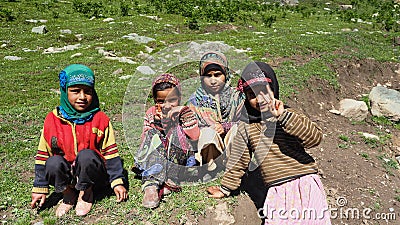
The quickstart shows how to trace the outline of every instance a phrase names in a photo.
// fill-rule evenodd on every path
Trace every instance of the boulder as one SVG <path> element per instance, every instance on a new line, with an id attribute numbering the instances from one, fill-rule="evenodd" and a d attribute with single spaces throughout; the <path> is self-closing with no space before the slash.
<path id="1" fill-rule="evenodd" d="M 45 25 L 41 25 L 43 26 L 33 27 L 31 31 L 34 33 L 43 34 L 47 33 L 48 31 Z"/>
<path id="2" fill-rule="evenodd" d="M 366 103 L 362 101 L 358 101 L 353 99 L 344 99 L 340 101 L 340 103 L 339 110 L 341 115 L 345 117 L 350 118 L 357 121 L 361 121 L 365 119 L 368 115 L 368 107 Z"/>
<path id="3" fill-rule="evenodd" d="M 392 89 L 389 89 L 383 86 L 377 86 L 373 88 L 372 87 L 371 93 L 370 91 L 369 97 L 371 104 L 371 111 L 372 115 L 377 116 L 383 116 L 391 120 L 396 122 L 400 120 L 400 92 L 397 91 Z"/>

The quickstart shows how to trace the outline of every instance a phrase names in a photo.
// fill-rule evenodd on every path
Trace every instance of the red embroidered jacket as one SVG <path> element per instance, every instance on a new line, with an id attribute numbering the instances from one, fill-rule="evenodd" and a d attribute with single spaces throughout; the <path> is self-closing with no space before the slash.
<path id="1" fill-rule="evenodd" d="M 50 156 L 57 155 L 62 155 L 68 162 L 73 163 L 77 154 L 80 150 L 89 149 L 96 152 L 104 159 L 110 183 L 112 188 L 123 183 L 124 178 L 122 164 L 115 141 L 114 132 L 108 116 L 102 111 L 97 112 L 90 121 L 88 121 L 83 124 L 75 124 L 65 119 L 60 116 L 56 108 L 46 116 L 35 160 L 35 175 L 34 186 L 31 192 L 40 193 L 48 193 L 48 182 L 45 177 L 45 165 L 46 161 Z"/>

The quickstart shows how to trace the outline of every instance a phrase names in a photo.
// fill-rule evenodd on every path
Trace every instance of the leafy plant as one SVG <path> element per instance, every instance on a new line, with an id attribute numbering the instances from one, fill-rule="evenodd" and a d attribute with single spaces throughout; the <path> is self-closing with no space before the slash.
<path id="1" fill-rule="evenodd" d="M 340 136 L 339 134 L 339 139 L 344 140 L 342 141 L 348 142 L 349 141 L 349 137 L 343 134 L 341 134 Z"/>
<path id="2" fill-rule="evenodd" d="M 361 153 L 360 155 L 364 158 L 368 160 L 371 159 L 368 153 Z"/>

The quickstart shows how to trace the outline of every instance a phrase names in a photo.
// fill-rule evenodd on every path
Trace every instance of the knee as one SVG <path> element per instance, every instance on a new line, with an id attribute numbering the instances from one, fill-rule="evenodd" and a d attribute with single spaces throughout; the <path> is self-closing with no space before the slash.
<path id="1" fill-rule="evenodd" d="M 82 150 L 78 152 L 76 159 L 76 161 L 85 162 L 99 156 L 97 154 L 95 151 L 88 149 L 84 149 L 86 150 Z"/>
<path id="2" fill-rule="evenodd" d="M 66 161 L 62 156 L 58 155 L 55 155 L 48 158 L 45 165 L 46 169 L 46 170 L 51 171 L 59 171 L 63 166 Z"/>
<path id="3" fill-rule="evenodd" d="M 89 149 L 84 149 L 86 150 L 82 150 L 78 153 L 75 161 L 76 165 L 84 166 L 95 165 L 101 164 L 102 161 L 99 155 L 94 151 Z"/>

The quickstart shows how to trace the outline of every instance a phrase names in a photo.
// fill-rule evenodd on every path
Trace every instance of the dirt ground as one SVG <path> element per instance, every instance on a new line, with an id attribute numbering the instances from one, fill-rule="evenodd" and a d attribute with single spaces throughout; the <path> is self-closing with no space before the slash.
<path id="1" fill-rule="evenodd" d="M 385 159 L 395 159 L 394 156 L 400 148 L 400 131 L 388 126 L 382 126 L 373 122 L 370 115 L 364 123 L 355 123 L 339 115 L 332 114 L 329 110 L 339 108 L 339 101 L 345 98 L 360 100 L 362 95 L 368 94 L 372 88 L 378 84 L 386 85 L 392 89 L 400 90 L 400 63 L 383 63 L 370 59 L 356 61 L 337 61 L 331 67 L 336 73 L 341 86 L 337 91 L 324 80 L 312 79 L 307 85 L 308 89 L 303 90 L 295 96 L 291 96 L 286 102 L 290 107 L 300 109 L 321 127 L 324 133 L 324 139 L 319 146 L 309 150 L 318 163 L 321 170 L 322 181 L 327 194 L 329 205 L 333 210 L 331 214 L 333 224 L 347 224 L 351 225 L 368 224 L 400 224 L 400 170 L 384 168 Z M 210 208 L 206 218 L 200 218 L 199 223 L 203 225 L 222 224 L 235 224 L 258 225 L 263 221 L 257 216 L 256 204 L 246 194 L 241 194 L 231 210 L 224 209 L 227 200 L 221 200 L 216 208 Z M 385 144 L 376 147 L 366 144 L 358 132 L 364 132 L 378 135 L 391 134 L 391 139 L 387 140 Z M 307 59 L 298 59 L 296 57 L 276 60 L 270 63 L 276 69 L 285 59 L 300 63 Z M 341 140 L 339 135 L 344 135 L 350 138 L 348 142 Z M 221 211 L 225 211 L 225 215 L 221 215 Z"/>

